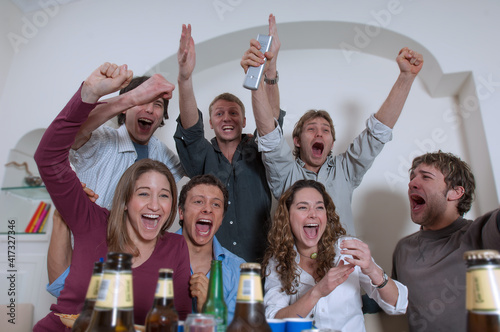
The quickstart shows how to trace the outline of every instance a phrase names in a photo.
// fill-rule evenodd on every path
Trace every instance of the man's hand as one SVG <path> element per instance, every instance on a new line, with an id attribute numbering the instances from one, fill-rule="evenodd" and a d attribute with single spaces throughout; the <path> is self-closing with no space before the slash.
<path id="1" fill-rule="evenodd" d="M 178 52 L 177 54 L 179 67 L 179 80 L 188 80 L 191 76 L 196 64 L 196 59 L 195 46 L 194 41 L 191 35 L 191 26 L 189 23 L 187 27 L 183 23 L 180 42 Z"/>
<path id="2" fill-rule="evenodd" d="M 94 71 L 85 81 L 82 87 L 81 96 L 83 101 L 87 103 L 95 103 L 103 96 L 121 89 L 127 86 L 133 78 L 133 71 L 128 70 L 127 65 L 120 66 L 106 62 Z"/>
<path id="3" fill-rule="evenodd" d="M 164 78 L 161 74 L 155 74 L 147 80 L 136 88 L 125 93 L 123 96 L 126 96 L 131 99 L 133 106 L 138 106 L 150 103 L 158 99 L 158 98 L 171 99 L 172 97 L 172 93 L 175 88 L 175 86 Z"/>
<path id="4" fill-rule="evenodd" d="M 209 279 L 202 273 L 198 272 L 193 274 L 190 279 L 190 293 L 192 297 L 197 297 L 197 311 L 202 313 L 202 308 L 207 298 L 209 283 Z"/>
<path id="5" fill-rule="evenodd" d="M 396 59 L 400 69 L 401 73 L 409 73 L 413 75 L 417 75 L 421 69 L 423 65 L 424 60 L 422 55 L 412 50 L 407 47 L 403 47 L 405 48 L 401 49 Z"/>
<path id="6" fill-rule="evenodd" d="M 272 58 L 267 57 L 270 59 L 270 63 L 266 71 L 271 72 L 267 76 L 268 78 L 272 78 L 276 77 L 277 59 L 279 51 L 281 45 L 277 31 L 276 20 L 275 16 L 272 14 L 270 14 L 269 19 L 269 35 L 273 37 L 272 43 L 269 51 L 273 54 Z"/>
<path id="7" fill-rule="evenodd" d="M 99 195 L 94 192 L 93 191 L 93 190 L 87 187 L 85 183 L 81 182 L 82 187 L 84 191 L 87 195 L 87 196 L 91 202 L 95 203 L 96 201 L 99 197 Z"/>

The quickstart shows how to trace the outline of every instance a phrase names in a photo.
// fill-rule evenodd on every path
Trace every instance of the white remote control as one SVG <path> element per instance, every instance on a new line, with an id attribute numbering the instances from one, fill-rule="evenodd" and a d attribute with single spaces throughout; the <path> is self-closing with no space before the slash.
<path id="1" fill-rule="evenodd" d="M 265 62 L 258 67 L 249 66 L 249 67 L 244 80 L 243 87 L 252 90 L 257 90 L 259 86 L 262 76 L 265 64 Z M 259 34 L 256 40 L 260 43 L 261 47 L 260 51 L 263 53 L 269 51 L 272 41 L 272 36 Z M 266 59 L 263 60 L 266 61 Z"/>

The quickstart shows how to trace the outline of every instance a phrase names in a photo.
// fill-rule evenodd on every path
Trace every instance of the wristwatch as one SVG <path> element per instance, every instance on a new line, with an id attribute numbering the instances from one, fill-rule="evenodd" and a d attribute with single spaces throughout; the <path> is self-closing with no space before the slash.
<path id="1" fill-rule="evenodd" d="M 277 70 L 276 73 L 276 77 L 273 79 L 268 79 L 266 75 L 264 73 L 264 82 L 267 84 L 272 85 L 277 84 L 279 80 L 279 75 Z"/>
<path id="2" fill-rule="evenodd" d="M 383 282 L 379 285 L 378 286 L 373 284 L 371 280 L 370 281 L 371 285 L 376 288 L 379 289 L 380 289 L 386 286 L 388 282 L 388 280 L 389 280 L 387 275 L 384 270 L 383 273 Z"/>

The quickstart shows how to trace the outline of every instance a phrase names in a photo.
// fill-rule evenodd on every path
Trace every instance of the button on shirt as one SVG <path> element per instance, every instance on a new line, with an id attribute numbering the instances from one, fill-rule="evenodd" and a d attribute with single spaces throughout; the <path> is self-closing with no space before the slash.
<path id="1" fill-rule="evenodd" d="M 262 153 L 262 160 L 265 166 L 271 189 L 275 198 L 279 199 L 282 193 L 297 181 L 302 179 L 315 180 L 322 183 L 331 197 L 335 204 L 337 213 L 343 226 L 349 235 L 355 235 L 355 231 L 351 206 L 353 190 L 358 187 L 366 173 L 386 143 L 392 139 L 392 129 L 380 122 L 372 114 L 366 123 L 366 129 L 351 143 L 346 152 L 335 156 L 330 155 L 317 173 L 304 168 L 305 164 L 300 158 L 295 159 L 290 148 L 285 139 L 281 129 L 278 125 L 274 131 L 263 136 L 258 136 L 259 149 Z"/>
<path id="2" fill-rule="evenodd" d="M 221 226 L 217 232 L 217 236 L 222 246 L 248 261 L 256 261 L 262 258 L 264 253 L 268 226 L 270 221 L 270 214 L 272 199 L 265 172 L 255 139 L 244 133 L 231 162 L 222 153 L 215 138 L 210 141 L 205 140 L 202 113 L 198 111 L 199 119 L 195 125 L 190 128 L 184 129 L 178 120 L 177 130 L 174 136 L 179 157 L 186 173 L 190 177 L 203 174 L 213 174 L 221 180 L 229 192 L 229 204 Z M 282 123 L 285 112 L 281 110 L 280 119 Z"/>
<path id="3" fill-rule="evenodd" d="M 224 298 L 228 311 L 228 318 L 227 323 L 229 325 L 233 318 L 235 309 L 240 273 L 240 265 L 246 261 L 223 248 L 215 236 L 214 235 L 213 242 L 213 252 L 215 259 L 222 261 L 222 272 L 223 278 Z M 182 234 L 182 227 L 175 233 L 178 234 Z M 206 276 L 210 279 L 210 270 Z M 191 276 L 193 273 L 192 268 L 191 270 Z"/>
<path id="4" fill-rule="evenodd" d="M 364 319 L 362 309 L 362 303 L 360 289 L 363 288 L 370 297 L 375 300 L 384 311 L 388 314 L 401 314 L 405 313 L 408 303 L 408 291 L 406 287 L 399 282 L 395 281 L 399 293 L 396 306 L 391 305 L 382 300 L 377 289 L 371 285 L 370 278 L 362 273 L 359 267 L 356 267 L 354 271 L 345 282 L 340 285 L 327 296 L 321 298 L 307 316 L 313 319 L 317 328 L 330 328 L 345 331 L 365 331 Z M 267 318 L 274 318 L 278 311 L 294 303 L 312 288 L 316 283 L 313 277 L 308 273 L 298 266 L 301 257 L 297 254 L 295 261 L 300 274 L 298 290 L 297 294 L 287 295 L 285 291 L 281 291 L 281 282 L 279 275 L 276 271 L 277 262 L 272 258 L 266 270 L 267 276 L 265 280 L 265 292 L 264 301 Z"/>

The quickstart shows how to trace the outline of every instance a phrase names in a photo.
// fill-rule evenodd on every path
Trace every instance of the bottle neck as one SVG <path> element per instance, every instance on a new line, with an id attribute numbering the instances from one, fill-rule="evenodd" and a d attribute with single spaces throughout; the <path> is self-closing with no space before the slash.
<path id="1" fill-rule="evenodd" d="M 155 298 L 154 301 L 153 307 L 174 307 L 174 300 L 169 298 L 162 297 L 160 298 Z"/>
<path id="2" fill-rule="evenodd" d="M 207 299 L 224 299 L 223 292 L 222 267 L 221 262 L 217 261 L 218 263 L 212 265 L 210 273 L 209 287 L 207 297 Z"/>

